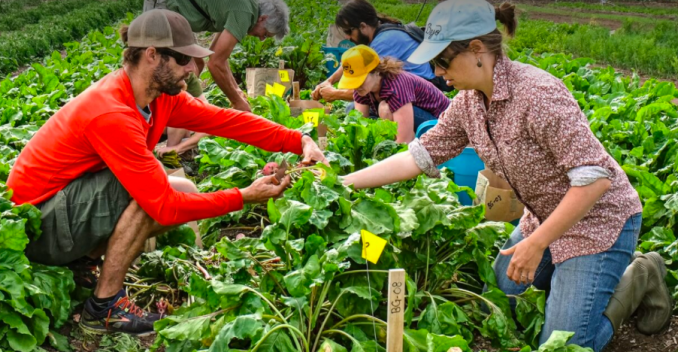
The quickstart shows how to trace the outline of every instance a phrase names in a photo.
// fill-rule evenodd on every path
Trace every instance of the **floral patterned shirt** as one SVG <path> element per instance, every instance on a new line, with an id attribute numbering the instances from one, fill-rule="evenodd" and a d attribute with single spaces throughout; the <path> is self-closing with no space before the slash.
<path id="1" fill-rule="evenodd" d="M 487 167 L 509 183 L 525 206 L 525 212 L 519 224 L 525 237 L 529 237 L 553 212 L 571 187 L 568 171 L 581 166 L 598 166 L 608 171 L 611 186 L 586 216 L 549 247 L 555 264 L 571 258 L 603 252 L 613 245 L 629 217 L 642 211 L 641 201 L 620 166 L 607 152 L 591 131 L 587 120 L 572 95 L 559 79 L 534 66 L 511 61 L 506 56 L 498 58 L 494 71 L 494 91 L 489 107 L 485 108 L 483 93 L 474 90 L 462 91 L 456 96 L 435 127 L 413 143 L 413 154 L 419 167 L 431 174 L 435 173 L 426 163 L 439 165 L 458 155 L 469 145 L 474 148 Z"/>

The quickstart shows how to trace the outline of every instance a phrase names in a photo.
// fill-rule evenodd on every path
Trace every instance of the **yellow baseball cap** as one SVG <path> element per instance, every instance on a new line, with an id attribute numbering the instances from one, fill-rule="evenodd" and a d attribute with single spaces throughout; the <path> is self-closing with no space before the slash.
<path id="1" fill-rule="evenodd" d="M 357 89 L 363 84 L 368 74 L 378 66 L 380 62 L 378 55 L 373 49 L 365 45 L 357 45 L 347 50 L 342 56 L 341 62 L 342 60 L 343 75 L 339 82 L 338 87 L 340 89 Z"/>

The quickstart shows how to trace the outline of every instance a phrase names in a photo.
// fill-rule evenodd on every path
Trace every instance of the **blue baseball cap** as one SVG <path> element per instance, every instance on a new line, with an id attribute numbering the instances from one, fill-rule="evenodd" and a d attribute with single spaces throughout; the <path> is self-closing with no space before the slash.
<path id="1" fill-rule="evenodd" d="M 443 51 L 451 42 L 471 39 L 490 33 L 497 29 L 494 6 L 484 0 L 445 0 L 437 5 L 430 14 L 426 26 L 424 40 L 406 61 L 416 64 L 422 64 L 430 61 Z"/>

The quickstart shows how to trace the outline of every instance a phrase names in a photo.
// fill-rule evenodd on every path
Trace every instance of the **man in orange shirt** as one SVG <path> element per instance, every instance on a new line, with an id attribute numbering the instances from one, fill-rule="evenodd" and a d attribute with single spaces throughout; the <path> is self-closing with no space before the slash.
<path id="1" fill-rule="evenodd" d="M 264 202 L 281 194 L 290 181 L 276 182 L 273 176 L 260 178 L 247 188 L 200 194 L 192 182 L 167 176 L 152 152 L 166 126 L 175 127 L 230 138 L 268 150 L 304 154 L 303 162 L 328 162 L 310 137 L 249 113 L 230 109 L 222 109 L 193 98 L 181 89 L 189 73 L 191 58 L 208 56 L 212 52 L 197 45 L 189 24 L 180 14 L 166 10 L 152 10 L 141 15 L 126 28 L 121 29 L 121 36 L 128 47 L 124 53 L 123 68 L 108 75 L 61 108 L 34 136 L 19 156 L 6 183 L 14 191 L 12 200 L 18 204 L 28 203 L 36 205 L 42 212 L 42 235 L 27 246 L 26 256 L 33 261 L 51 265 L 64 265 L 106 255 L 93 297 L 86 301 L 80 324 L 87 330 L 98 332 L 122 332 L 140 335 L 153 332 L 153 323 L 161 316 L 144 311 L 129 301 L 122 287 L 126 272 L 148 238 L 164 232 L 170 227 L 190 221 L 219 216 L 242 209 L 244 203 Z"/>

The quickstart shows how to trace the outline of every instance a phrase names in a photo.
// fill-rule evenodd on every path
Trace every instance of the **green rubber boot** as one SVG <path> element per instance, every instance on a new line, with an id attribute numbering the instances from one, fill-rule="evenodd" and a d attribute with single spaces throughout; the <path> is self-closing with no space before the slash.
<path id="1" fill-rule="evenodd" d="M 623 323 L 627 321 L 640 305 L 645 294 L 646 290 L 648 274 L 647 264 L 642 263 L 648 260 L 642 259 L 642 255 L 634 255 L 633 261 L 629 264 L 615 289 L 615 291 L 611 297 L 604 314 L 609 319 L 616 333 Z"/>
<path id="2" fill-rule="evenodd" d="M 671 320 L 674 303 L 673 299 L 665 282 L 667 271 L 663 258 L 657 252 L 651 252 L 644 255 L 647 261 L 651 263 L 648 267 L 648 278 L 646 292 L 638 309 L 638 319 L 636 325 L 637 329 L 642 333 L 648 335 L 659 333 L 668 328 Z"/>

